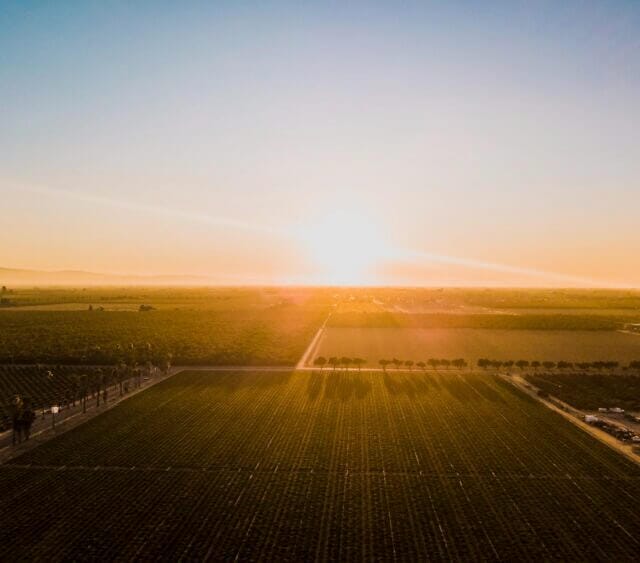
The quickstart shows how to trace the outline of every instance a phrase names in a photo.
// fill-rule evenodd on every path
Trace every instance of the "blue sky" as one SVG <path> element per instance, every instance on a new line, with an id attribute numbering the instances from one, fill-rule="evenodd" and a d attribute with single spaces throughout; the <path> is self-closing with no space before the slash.
<path id="1" fill-rule="evenodd" d="M 389 251 L 383 256 L 370 252 L 378 277 L 384 283 L 428 283 L 434 280 L 434 265 L 414 257 L 436 255 L 508 267 L 494 272 L 504 281 L 513 267 L 602 282 L 640 285 L 640 231 L 636 226 L 640 197 L 640 4 L 633 2 L 288 3 L 0 2 L 0 188 L 4 201 L 0 218 L 19 241 L 0 251 L 0 265 L 133 272 L 222 274 L 241 280 L 320 280 L 332 268 L 311 253 L 303 231 L 342 209 Z M 488 280 L 475 270 L 444 272 L 448 278 Z M 349 237 L 347 224 L 335 228 Z"/>

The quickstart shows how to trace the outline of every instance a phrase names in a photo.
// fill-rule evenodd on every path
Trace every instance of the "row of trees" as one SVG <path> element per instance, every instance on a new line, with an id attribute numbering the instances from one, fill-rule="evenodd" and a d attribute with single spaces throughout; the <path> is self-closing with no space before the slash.
<path id="1" fill-rule="evenodd" d="M 117 390 L 121 397 L 128 392 L 130 383 L 136 388 L 141 386 L 143 378 L 151 376 L 158 372 L 167 374 L 171 367 L 172 355 L 167 353 L 158 365 L 154 365 L 149 359 L 140 365 L 136 358 L 143 357 L 152 358 L 150 344 L 147 349 L 149 353 L 140 353 L 132 344 L 127 350 L 128 361 L 122 361 L 110 368 L 87 369 L 85 373 L 75 374 L 64 378 L 64 391 L 51 398 L 51 403 L 56 403 L 63 408 L 75 407 L 78 402 L 82 405 L 82 413 L 86 412 L 87 400 L 95 399 L 97 408 L 102 402 L 107 404 L 110 389 Z M 11 422 L 13 429 L 13 442 L 21 442 L 23 437 L 28 440 L 32 423 L 35 418 L 35 409 L 30 398 L 26 395 L 16 394 L 11 405 Z M 52 370 L 41 367 L 46 377 L 50 380 L 55 380 L 57 376 Z M 44 417 L 45 408 L 43 404 L 42 411 Z"/>
<path id="2" fill-rule="evenodd" d="M 529 368 L 536 370 L 542 368 L 546 370 L 569 370 L 573 369 L 588 370 L 615 370 L 621 367 L 620 362 L 616 361 L 573 362 L 567 361 L 535 361 L 519 360 L 515 361 L 511 360 L 507 361 L 494 360 L 482 358 L 477 361 L 477 366 L 484 369 L 494 368 L 495 369 L 516 367 L 522 370 Z M 640 370 L 640 361 L 632 361 L 627 366 L 623 366 L 622 369 Z"/>
<path id="3" fill-rule="evenodd" d="M 327 365 L 333 368 L 334 371 L 340 367 L 347 369 L 353 366 L 359 370 L 368 362 L 366 360 L 358 357 L 354 358 L 344 356 L 342 357 L 331 357 L 327 358 L 322 356 L 317 356 L 313 362 L 315 366 L 319 367 L 321 371 Z"/>
<path id="4" fill-rule="evenodd" d="M 431 358 L 426 361 L 421 361 L 415 362 L 411 360 L 406 360 L 404 361 L 396 358 L 390 359 L 392 360 L 384 359 L 379 360 L 379 364 L 386 372 L 387 367 L 391 365 L 397 370 L 404 368 L 412 372 L 414 366 L 424 372 L 427 368 L 436 369 L 440 367 L 447 369 L 451 368 L 462 369 L 468 365 L 465 359 L 460 358 L 451 360 L 447 359 L 443 359 Z"/>
<path id="5" fill-rule="evenodd" d="M 413 360 L 401 360 L 397 358 L 391 359 L 380 359 L 378 362 L 385 372 L 389 366 L 393 366 L 398 370 L 402 368 L 412 371 L 414 367 L 424 371 L 429 367 L 433 369 L 440 367 L 448 368 L 453 367 L 459 369 L 467 367 L 468 363 L 463 358 L 451 360 L 445 359 L 430 359 L 425 362 L 423 361 L 414 362 Z M 359 370 L 368 362 L 364 359 L 360 358 L 340 357 L 329 357 L 319 356 L 314 359 L 313 364 L 322 370 L 325 366 L 330 366 L 334 370 L 340 367 L 347 369 L 353 366 Z"/>
<path id="6" fill-rule="evenodd" d="M 576 369 L 585 370 L 615 370 L 621 367 L 620 362 L 612 361 L 579 362 L 561 361 L 497 360 L 482 358 L 477 361 L 477 366 L 483 369 L 508 369 L 516 367 L 522 370 L 529 368 L 536 370 L 540 369 L 551 370 L 555 369 L 564 370 Z M 445 368 L 465 369 L 469 364 L 465 359 L 459 358 L 453 360 L 432 358 L 424 361 L 401 360 L 397 358 L 391 359 L 380 359 L 378 363 L 385 372 L 391 366 L 398 370 L 402 368 L 412 371 L 414 367 L 424 371 L 428 368 L 432 369 Z M 334 370 L 340 367 L 347 369 L 353 366 L 360 370 L 367 362 L 363 358 L 335 357 L 327 358 L 319 355 L 312 363 L 321 369 L 328 365 Z M 621 369 L 640 370 L 640 360 L 631 362 Z"/>
<path id="7" fill-rule="evenodd" d="M 151 376 L 159 370 L 166 375 L 171 367 L 171 357 L 169 353 L 158 367 L 148 360 L 142 365 L 133 360 L 129 363 L 121 362 L 112 368 L 99 368 L 86 373 L 71 376 L 70 386 L 67 388 L 62 402 L 68 407 L 71 403 L 75 408 L 76 402 L 82 402 L 83 412 L 86 412 L 86 403 L 89 397 L 96 400 L 96 406 L 100 406 L 101 398 L 105 404 L 108 400 L 109 387 L 117 387 L 120 397 L 129 391 L 129 382 L 133 382 L 134 389 L 140 387 L 143 378 Z M 49 370 L 46 375 L 52 379 L 56 376 Z"/>

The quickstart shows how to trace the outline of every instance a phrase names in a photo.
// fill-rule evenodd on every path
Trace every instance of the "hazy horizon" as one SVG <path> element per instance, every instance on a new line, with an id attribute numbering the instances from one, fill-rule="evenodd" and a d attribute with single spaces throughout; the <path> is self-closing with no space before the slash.
<path id="1" fill-rule="evenodd" d="M 53 4 L 17 3 L 0 8 L 0 218 L 8 238 L 0 248 L 0 267 L 53 271 L 72 270 L 132 276 L 200 276 L 235 285 L 297 284 L 318 285 L 640 287 L 638 210 L 640 206 L 640 4 L 628 2 L 513 3 L 369 3 L 305 5 L 298 3 L 189 3 L 177 5 L 61 2 Z"/>

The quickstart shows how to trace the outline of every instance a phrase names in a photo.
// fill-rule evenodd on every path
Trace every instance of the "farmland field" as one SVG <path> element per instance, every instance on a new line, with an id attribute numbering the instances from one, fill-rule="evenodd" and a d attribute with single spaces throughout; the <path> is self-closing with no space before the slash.
<path id="1" fill-rule="evenodd" d="M 573 373 L 530 373 L 525 375 L 528 382 L 578 409 L 595 410 L 601 407 L 609 408 L 618 407 L 631 411 L 640 412 L 640 375 L 620 375 Z"/>
<path id="2" fill-rule="evenodd" d="M 634 560 L 640 547 L 640 468 L 498 378 L 488 374 L 330 373 L 326 372 L 237 373 L 183 372 L 86 423 L 0 467 L 0 541 L 5 559 L 160 558 L 223 559 L 400 559 Z"/>
<path id="3" fill-rule="evenodd" d="M 324 330 L 314 355 L 360 357 L 368 360 L 368 366 L 377 366 L 378 359 L 396 357 L 401 359 L 424 360 L 431 358 L 452 358 L 461 357 L 475 363 L 478 358 L 485 357 L 500 360 L 539 360 L 594 361 L 603 360 L 632 361 L 640 358 L 640 336 L 616 331 L 549 331 L 527 330 L 378 328 L 339 328 L 331 327 Z"/>
<path id="4" fill-rule="evenodd" d="M 54 404 L 62 404 L 67 399 L 77 399 L 77 389 L 74 385 L 74 376 L 96 373 L 97 368 L 85 366 L 79 369 L 73 366 L 57 366 L 52 368 L 55 373 L 54 377 L 49 377 L 46 369 L 38 366 L 26 366 L 0 365 L 0 429 L 10 428 L 10 406 L 16 394 L 29 399 L 34 408 L 48 408 Z M 71 389 L 76 389 L 76 396 L 68 394 Z"/>
<path id="5" fill-rule="evenodd" d="M 0 363 L 95 364 L 114 364 L 122 359 L 122 350 L 130 346 L 146 347 L 149 343 L 157 359 L 171 353 L 175 364 L 255 365 L 266 364 L 295 364 L 313 334 L 326 317 L 331 301 L 326 298 L 326 291 L 319 289 L 129 289 L 55 290 L 18 290 L 8 294 L 15 304 L 0 313 Z M 147 305 L 154 308 L 140 313 L 140 305 Z"/>

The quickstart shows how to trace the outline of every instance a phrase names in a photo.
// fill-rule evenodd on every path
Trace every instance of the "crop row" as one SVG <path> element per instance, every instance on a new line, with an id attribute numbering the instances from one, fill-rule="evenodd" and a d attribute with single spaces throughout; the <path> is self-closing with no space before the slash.
<path id="1" fill-rule="evenodd" d="M 640 472 L 637 467 L 500 379 L 488 374 L 314 373 L 225 373 L 185 372 L 159 384 L 85 424 L 13 461 L 0 474 L 18 472 L 15 487 L 5 481 L 3 505 L 24 514 L 0 521 L 9 553 L 44 556 L 131 556 L 138 551 L 151 559 L 165 549 L 167 557 L 274 559 L 420 559 L 428 555 L 442 559 L 631 559 L 640 547 Z M 45 489 L 51 491 L 51 503 L 60 513 L 60 526 L 27 508 Z M 16 529 L 29 536 L 29 518 L 46 541 L 33 547 Z"/>
<path id="2" fill-rule="evenodd" d="M 0 363 L 17 363 L 109 364 L 121 361 L 122 351 L 130 346 L 143 347 L 150 344 L 158 358 L 171 354 L 177 364 L 225 364 L 229 365 L 272 364 L 294 364 L 299 358 L 312 335 L 326 316 L 328 308 L 321 306 L 298 306 L 293 304 L 259 309 L 253 308 L 238 310 L 157 310 L 142 313 L 131 311 L 16 311 L 0 315 Z"/>
<path id="3" fill-rule="evenodd" d="M 565 373 L 547 373 L 527 374 L 526 379 L 536 387 L 580 409 L 594 410 L 600 407 L 619 407 L 632 411 L 640 411 L 640 375 L 623 375 L 599 374 L 579 372 Z"/>
<path id="4" fill-rule="evenodd" d="M 609 499 L 593 493 L 590 482 L 566 480 L 566 487 L 559 488 L 556 481 L 494 477 L 458 477 L 394 474 L 228 471 L 203 472 L 66 469 L 24 469 L 5 467 L 0 469 L 2 511 L 0 530 L 4 558 L 13 559 L 40 558 L 50 560 L 135 558 L 173 560 L 179 559 L 308 560 L 398 559 L 415 561 L 427 557 L 444 560 L 494 559 L 632 560 L 637 552 L 638 523 Z M 20 483 L 20 494 L 11 493 L 14 483 Z"/>
<path id="5" fill-rule="evenodd" d="M 80 398 L 72 392 L 77 388 L 77 379 L 81 374 L 90 376 L 97 373 L 99 368 L 92 366 L 34 366 L 0 365 L 0 427 L 5 428 L 9 425 L 10 406 L 16 395 L 28 400 L 35 409 L 48 408 L 54 404 L 62 404 Z"/>

